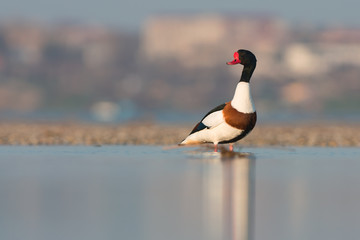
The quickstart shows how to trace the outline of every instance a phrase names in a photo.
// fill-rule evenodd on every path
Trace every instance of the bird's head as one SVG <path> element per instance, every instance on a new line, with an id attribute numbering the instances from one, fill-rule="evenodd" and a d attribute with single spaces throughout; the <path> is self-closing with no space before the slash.
<path id="1" fill-rule="evenodd" d="M 256 60 L 257 62 L 255 55 L 251 52 L 247 50 L 241 49 L 234 53 L 234 60 L 226 63 L 228 65 L 233 65 L 240 64 L 245 66 L 246 65 L 256 65 Z"/>

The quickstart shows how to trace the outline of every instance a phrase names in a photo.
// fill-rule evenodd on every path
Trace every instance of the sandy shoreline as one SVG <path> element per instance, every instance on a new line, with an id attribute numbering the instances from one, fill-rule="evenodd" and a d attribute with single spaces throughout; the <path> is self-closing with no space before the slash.
<path id="1" fill-rule="evenodd" d="M 121 125 L 107 125 L 75 123 L 0 123 L 0 145 L 130 145 L 171 145 L 176 144 L 186 137 L 193 127 L 189 125 L 187 126 L 147 124 L 142 123 Z M 235 144 L 241 146 L 318 146 L 341 147 L 360 147 L 360 124 L 352 124 L 350 125 L 331 123 L 325 124 L 308 124 L 292 125 L 288 124 L 282 125 L 257 125 L 253 131 L 247 137 Z"/>

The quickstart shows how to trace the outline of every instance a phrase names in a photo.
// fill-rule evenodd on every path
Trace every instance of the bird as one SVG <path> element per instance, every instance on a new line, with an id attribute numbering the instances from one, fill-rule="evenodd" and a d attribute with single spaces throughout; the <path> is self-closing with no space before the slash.
<path id="1" fill-rule="evenodd" d="M 239 64 L 243 66 L 241 77 L 238 83 L 237 83 L 234 95 L 231 101 L 222 104 L 214 108 L 210 111 L 198 122 L 190 133 L 178 146 L 203 144 L 204 143 L 214 143 L 214 152 L 218 152 L 218 144 L 229 144 L 229 150 L 233 152 L 233 144 L 248 135 L 254 129 L 257 119 L 257 115 L 250 90 L 250 80 L 255 69 L 257 60 L 255 56 L 250 50 L 240 49 L 233 54 L 234 60 L 225 63 L 228 65 L 235 65 Z"/>

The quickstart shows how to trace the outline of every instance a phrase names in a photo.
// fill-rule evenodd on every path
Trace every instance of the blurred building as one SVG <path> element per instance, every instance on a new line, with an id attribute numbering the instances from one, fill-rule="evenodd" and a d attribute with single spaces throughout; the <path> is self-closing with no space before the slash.
<path id="1" fill-rule="evenodd" d="M 3 40 L 6 45 L 8 55 L 6 56 L 6 60 L 16 62 L 27 65 L 34 65 L 39 63 L 42 59 L 42 50 L 45 43 L 48 37 L 47 32 L 44 26 L 38 23 L 33 22 L 18 22 L 6 23 L 2 25 L 1 29 Z"/>
<path id="2" fill-rule="evenodd" d="M 107 64 L 113 63 L 116 58 L 117 49 L 118 45 L 117 38 L 117 34 L 104 27 L 100 26 L 92 26 L 76 25 L 66 24 L 68 25 L 63 25 L 56 28 L 56 31 L 52 32 L 51 41 L 55 44 L 63 46 L 67 48 L 81 51 L 81 59 L 85 66 L 90 67 L 101 67 Z"/>
<path id="3" fill-rule="evenodd" d="M 257 16 L 249 16 L 241 17 L 217 15 L 164 15 L 151 18 L 145 24 L 140 47 L 140 53 L 150 61 L 162 61 L 175 60 L 177 63 L 186 68 L 194 68 L 203 67 L 210 68 L 225 62 L 233 52 L 239 48 L 250 49 L 255 52 L 258 58 L 266 61 L 272 59 L 277 52 L 279 47 L 287 41 L 289 33 L 287 26 L 284 22 L 276 18 Z M 271 67 L 271 62 L 269 61 L 263 66 Z"/>

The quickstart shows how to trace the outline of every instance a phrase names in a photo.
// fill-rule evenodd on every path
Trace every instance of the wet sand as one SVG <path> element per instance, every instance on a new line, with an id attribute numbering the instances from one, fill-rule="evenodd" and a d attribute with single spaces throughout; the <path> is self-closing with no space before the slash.
<path id="1" fill-rule="evenodd" d="M 0 123 L 0 145 L 171 145 L 176 144 L 186 137 L 193 127 L 189 125 L 176 126 L 178 125 L 162 125 L 146 123 L 137 123 L 121 125 L 108 125 L 76 123 Z M 335 123 L 317 124 L 313 123 L 311 124 L 278 124 L 269 125 L 259 124 L 255 128 L 246 138 L 238 142 L 236 145 L 241 146 L 300 146 L 345 147 L 360 147 L 360 124 L 341 124 Z"/>

